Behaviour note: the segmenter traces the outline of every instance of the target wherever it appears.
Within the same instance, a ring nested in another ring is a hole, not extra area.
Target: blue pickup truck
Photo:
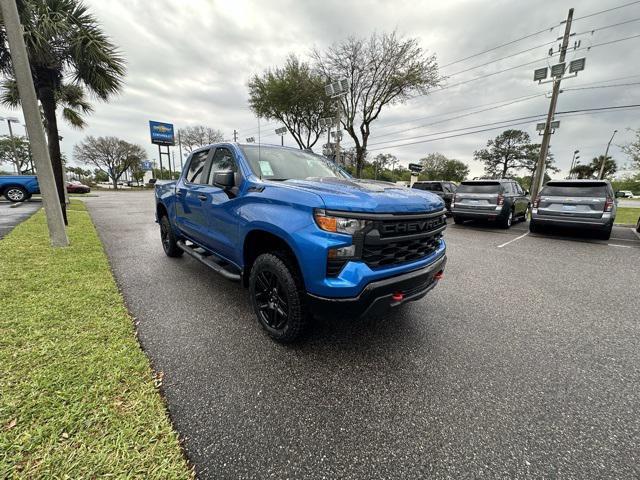
[[[0,176],[0,195],[4,195],[6,199],[12,202],[22,202],[29,199],[32,195],[40,193],[38,181],[35,175],[12,175],[4,176]]]
[[[443,232],[446,227],[445,207],[442,199],[431,193],[384,182],[355,179],[324,157],[296,149],[274,146],[221,143],[192,151],[179,180],[159,183],[155,186],[156,220],[159,224],[164,252],[170,257],[180,257],[185,252],[230,280],[241,281],[249,290],[254,310],[260,324],[273,339],[283,342],[293,341],[301,335],[311,315],[336,314],[354,317],[395,307],[406,302],[422,298],[442,278],[446,260]]]

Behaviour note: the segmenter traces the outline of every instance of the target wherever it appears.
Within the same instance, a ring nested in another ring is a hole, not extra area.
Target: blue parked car
[[[323,157],[296,149],[272,146],[223,143],[205,147],[192,152],[178,181],[156,182],[156,220],[160,225],[162,245],[167,256],[178,257],[186,252],[228,279],[240,281],[247,287],[259,323],[270,336],[283,343],[301,336],[311,314],[330,313],[353,316],[396,307],[406,302],[421,299],[442,277],[446,259],[443,232],[446,227],[445,206],[441,198],[431,193],[384,182],[355,179]]]
[[[0,176],[0,195],[4,195],[6,199],[12,202],[22,202],[29,199],[32,195],[40,193],[38,181],[36,175],[16,175],[12,176]]]

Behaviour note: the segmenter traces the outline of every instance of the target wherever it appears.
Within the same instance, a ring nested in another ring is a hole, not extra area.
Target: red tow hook
[[[392,300],[396,302],[402,301],[404,298],[404,293],[402,292],[394,292],[392,296]]]
[[[442,270],[440,271],[433,276],[434,280],[438,281],[443,279],[444,277],[444,273]]]

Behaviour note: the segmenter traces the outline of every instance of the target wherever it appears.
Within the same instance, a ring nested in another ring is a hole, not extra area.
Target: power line
[[[436,138],[417,141],[368,149],[370,151],[375,151],[384,149],[393,148],[431,142],[445,139],[452,138],[499,129],[503,128],[531,123],[531,119],[538,118],[544,118],[546,114],[534,115],[536,116],[522,117],[520,119],[529,119],[524,121],[518,121],[515,123],[506,123],[512,121],[521,120],[519,119],[514,119],[482,125],[477,125],[472,127],[468,127],[465,129],[482,127],[501,123],[504,125],[493,126],[489,128],[485,128]],[[633,104],[629,105],[614,106],[572,110],[561,112],[556,112],[556,115],[562,115],[565,117],[569,117],[608,111],[623,109],[636,108],[640,107],[640,104]],[[464,129],[457,129],[460,130],[466,130]]]
[[[455,76],[485,66],[520,55],[527,52],[551,45],[556,43],[556,39],[549,42],[525,49],[515,53],[474,66],[465,69],[448,75],[447,77]],[[592,34],[598,31],[634,22],[640,21],[640,17],[622,22],[621,22],[592,29],[584,32],[576,33],[572,38],[588,34]],[[590,47],[584,47],[588,49]]]
[[[441,67],[444,68],[485,54],[516,43],[543,33],[551,31],[563,23],[551,25],[540,30],[507,42],[488,49],[451,62]],[[580,20],[623,8],[640,3],[640,0],[638,0],[618,6],[596,12],[580,17],[575,18],[574,21]]]
[[[640,3],[640,0],[637,0],[632,2],[614,7],[596,12],[581,17],[577,17],[572,21],[576,21],[591,17],[612,11],[630,6],[636,4]]]
[[[434,93],[482,79],[526,66],[547,60],[550,57],[548,56],[501,70],[477,77],[474,77],[470,79],[441,87],[425,94],[418,94],[411,98],[415,98],[426,95],[430,93]],[[591,46],[574,49],[573,52],[588,50],[599,47],[633,39],[640,37],[640,34],[631,36],[591,45]],[[552,56],[558,55],[555,52]]]

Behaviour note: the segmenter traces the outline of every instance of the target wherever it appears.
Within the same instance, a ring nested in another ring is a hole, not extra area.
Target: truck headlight
[[[314,213],[315,220],[320,229],[330,232],[339,233],[343,233],[352,235],[357,232],[365,228],[367,224],[367,220],[333,216],[327,215],[324,210],[316,210]]]

